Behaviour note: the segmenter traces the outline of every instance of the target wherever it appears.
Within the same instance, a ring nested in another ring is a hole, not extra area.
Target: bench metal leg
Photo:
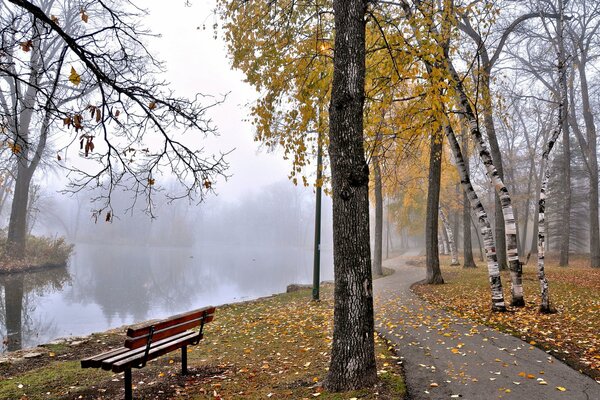
[[[186,375],[188,373],[187,364],[187,346],[183,346],[181,349],[182,354],[181,355],[182,371],[182,375]]]
[[[132,381],[131,368],[127,368],[124,372],[125,396],[125,400],[133,400],[132,391]]]

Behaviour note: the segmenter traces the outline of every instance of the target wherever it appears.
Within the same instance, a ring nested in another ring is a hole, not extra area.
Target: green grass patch
[[[67,397],[71,393],[75,392],[80,388],[91,386],[108,378],[112,374],[102,370],[82,370],[78,361],[68,361],[64,362],[55,362],[41,368],[37,369],[21,374],[0,381],[0,398],[5,399],[19,399],[23,398],[32,399],[42,399]]]

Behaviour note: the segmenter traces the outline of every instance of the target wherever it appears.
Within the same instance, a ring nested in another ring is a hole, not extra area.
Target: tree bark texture
[[[441,175],[441,168],[442,160],[441,156],[443,144],[441,136],[433,132],[430,142],[430,152],[428,182],[427,198],[425,239],[426,253],[426,284],[444,284],[439,263],[438,218],[439,202]]]
[[[445,130],[452,152],[454,156],[463,189],[467,196],[473,212],[477,217],[481,233],[483,237],[492,299],[492,310],[497,311],[505,311],[506,309],[503,295],[500,271],[495,250],[494,238],[489,218],[472,185],[458,141],[450,125],[447,125]]]
[[[453,83],[458,93],[463,111],[469,123],[469,131],[474,140],[481,159],[486,169],[487,174],[500,198],[505,224],[505,231],[507,258],[511,275],[511,290],[512,298],[511,305],[520,307],[525,305],[523,294],[522,277],[522,266],[519,260],[516,225],[514,217],[512,203],[510,195],[494,164],[490,153],[479,129],[479,123],[467,96],[461,79],[454,67],[451,60],[447,58],[448,68],[454,82]]]
[[[335,0],[333,4],[335,25],[334,68],[330,108],[329,152],[332,177],[335,295],[333,339],[330,366],[325,382],[326,389],[332,391],[343,391],[372,386],[377,380],[374,346],[374,331],[373,298],[369,235],[369,168],[365,158],[363,143],[363,115],[365,72],[365,15],[368,1],[355,1]]]
[[[545,275],[545,233],[546,229],[545,218],[545,204],[547,184],[550,177],[550,172],[548,158],[551,151],[560,133],[563,105],[559,105],[559,128],[554,131],[542,155],[543,175],[539,197],[538,214],[538,277],[540,284],[541,295],[540,312],[545,313],[549,313],[552,311],[549,298],[549,287],[547,279]]]
[[[378,155],[372,156],[374,176],[375,212],[375,227],[374,250],[372,271],[374,275],[383,275],[382,263],[383,227],[383,204],[382,181],[380,164]]]
[[[499,178],[504,180],[504,175],[503,170],[502,159],[494,124],[493,117],[493,109],[490,90],[490,75],[491,71],[484,70],[481,81],[483,109],[483,121],[490,147],[490,152],[493,162],[493,164],[496,168]],[[505,270],[508,266],[505,234],[505,222],[501,200],[498,191],[495,195],[495,216],[494,214],[495,224],[494,228],[495,233],[498,262],[501,270]]]

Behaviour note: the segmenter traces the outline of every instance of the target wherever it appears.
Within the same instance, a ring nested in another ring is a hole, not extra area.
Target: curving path
[[[600,400],[600,385],[592,379],[572,369],[557,359],[519,339],[495,330],[455,316],[420,300],[409,288],[412,284],[425,278],[425,268],[407,265],[402,257],[385,261],[384,266],[395,270],[394,274],[374,281],[376,320],[377,330],[394,344],[404,366],[410,399],[503,399],[550,400],[554,399],[585,400]]]

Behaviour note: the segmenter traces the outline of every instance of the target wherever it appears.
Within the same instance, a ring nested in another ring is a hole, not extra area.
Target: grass
[[[46,267],[61,266],[65,266],[73,251],[74,245],[66,243],[65,239],[61,237],[56,238],[48,237],[38,237],[30,235],[27,239],[26,250],[26,256],[22,259],[16,259],[9,254],[5,254],[6,241],[6,237],[0,238],[0,272],[19,272],[33,270]]]
[[[183,378],[180,374],[179,353],[175,352],[149,363],[145,368],[133,371],[134,395],[139,398],[172,399],[176,398],[197,399],[277,398],[304,399],[402,399],[406,393],[398,358],[391,352],[389,343],[376,336],[376,352],[379,380],[375,387],[344,393],[328,393],[323,390],[322,384],[327,372],[331,342],[333,303],[332,287],[327,286],[321,289],[321,302],[311,302],[311,290],[305,290],[217,308],[216,319],[205,327],[205,338],[199,345],[188,348],[188,362],[191,373]],[[72,354],[74,348],[55,346],[47,349],[39,368],[17,368],[13,371],[0,369],[4,379],[0,381],[0,398],[19,399],[25,394],[27,399],[69,398],[96,399],[111,399],[122,396],[122,375],[93,369],[80,370],[78,361],[83,355]],[[88,345],[108,340],[93,338]],[[89,349],[80,348],[80,353],[90,353]]]
[[[519,337],[547,351],[577,369],[598,380],[600,379],[600,300],[600,270],[587,267],[582,259],[575,259],[568,268],[558,267],[554,259],[547,260],[546,271],[550,286],[550,300],[557,313],[548,315],[539,313],[540,292],[536,265],[524,266],[523,281],[526,304],[525,308],[511,308],[507,313],[492,313],[487,272],[487,268],[483,265],[476,269],[464,269],[460,267],[449,267],[449,260],[442,259],[442,272],[446,285],[418,285],[413,288],[423,298],[454,313]],[[502,272],[502,280],[506,303],[510,304],[510,277],[508,272]]]

